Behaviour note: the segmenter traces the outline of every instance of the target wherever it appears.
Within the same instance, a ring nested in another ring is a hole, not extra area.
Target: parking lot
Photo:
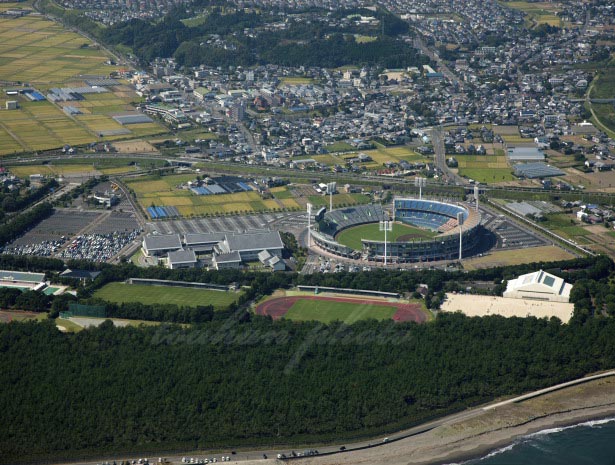
[[[156,231],[161,234],[180,233],[178,234],[195,233],[228,232],[236,232],[241,233],[248,232],[276,230],[298,233],[307,226],[307,213],[270,213],[236,216],[224,216],[208,218],[190,219],[151,222],[147,225],[152,231]]]
[[[95,261],[106,261],[119,254],[122,249],[137,239],[141,232],[134,214],[130,212],[110,211],[83,211],[71,209],[57,209],[52,216],[44,220],[31,230],[5,248],[4,253],[9,253],[21,255],[32,255],[70,259],[89,259]]]
[[[537,247],[550,244],[551,242],[535,233],[521,227],[514,222],[501,215],[497,215],[486,211],[482,211],[482,222],[483,226],[494,233],[497,238],[496,248],[526,248]]]

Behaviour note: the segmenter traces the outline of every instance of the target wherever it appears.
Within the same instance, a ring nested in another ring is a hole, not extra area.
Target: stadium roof
[[[282,249],[284,246],[278,231],[270,231],[272,232],[232,235],[226,235],[226,241],[229,251],[247,251],[271,249]]]
[[[518,164],[514,166],[514,171],[516,176],[530,178],[530,179],[566,175],[563,171],[559,169],[543,163],[537,162],[539,163],[534,163]]]
[[[190,263],[196,263],[197,259],[195,254],[193,250],[187,249],[189,250],[184,250],[172,251],[168,253],[168,259],[169,265],[177,264]]]
[[[509,160],[513,162],[518,161],[542,161],[545,157],[542,151],[535,147],[513,147],[509,148],[507,153]]]
[[[179,234],[171,234],[169,235],[150,235],[145,237],[143,242],[145,247],[148,251],[159,250],[174,250],[181,249],[182,247]]]

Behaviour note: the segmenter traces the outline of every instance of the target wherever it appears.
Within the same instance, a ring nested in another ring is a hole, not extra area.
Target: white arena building
[[[519,276],[519,277],[508,282],[506,291],[503,294],[504,297],[510,298],[540,300],[555,302],[569,302],[572,285],[564,281],[563,279],[541,270],[535,272]]]

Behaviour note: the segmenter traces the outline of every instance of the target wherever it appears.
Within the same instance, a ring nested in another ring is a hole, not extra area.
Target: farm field
[[[21,83],[29,83],[30,87],[45,95],[49,89],[59,87],[81,87],[86,85],[84,76],[107,78],[113,72],[117,71],[119,67],[106,64],[109,56],[86,39],[39,15],[32,14],[17,18],[0,18],[0,79],[3,83],[0,94],[0,155],[52,149],[67,145],[81,145],[94,142],[159,133],[166,130],[156,122],[141,126],[123,127],[111,118],[115,114],[135,111],[132,103],[139,100],[131,87],[118,81],[118,85],[110,87],[106,93],[86,95],[83,101],[53,103],[49,101],[31,101],[24,95],[7,96],[4,91],[16,88]],[[84,114],[69,116],[62,111],[66,104],[77,108]],[[18,108],[14,110],[4,110],[7,100],[17,100]],[[25,5],[8,3],[0,6],[0,12],[10,8],[21,8]]]
[[[562,10],[561,5],[557,3],[545,2],[512,1],[510,2],[502,2],[502,4],[508,7],[522,11],[527,14],[527,19],[529,22],[528,26],[536,26],[542,24],[559,27],[561,26],[561,20],[556,14]]]
[[[379,224],[376,223],[357,226],[347,229],[337,235],[336,240],[340,243],[356,250],[361,250],[362,246],[361,239],[377,240],[384,241],[384,232],[379,230]],[[426,230],[399,223],[394,223],[392,231],[387,232],[387,241],[391,242],[406,236],[405,240],[431,239],[438,234],[431,231]]]
[[[109,283],[94,293],[94,297],[107,301],[116,303],[131,302],[139,302],[145,304],[174,304],[179,306],[192,307],[212,305],[216,309],[222,309],[236,301],[240,293],[181,287],[138,285],[140,284]]]
[[[385,147],[382,146],[375,149],[359,151],[373,158],[371,162],[363,163],[361,164],[369,169],[382,167],[387,162],[391,162],[398,163],[403,160],[408,162],[425,161],[429,159],[415,152],[410,148],[405,146]],[[358,151],[343,154],[343,159],[346,160],[357,157]]]
[[[460,175],[482,183],[493,183],[511,181],[515,179],[507,162],[506,156],[502,154],[494,155],[460,155],[457,154],[449,156],[454,156],[458,161],[458,171]]]
[[[197,195],[190,190],[177,188],[181,184],[195,179],[195,175],[179,175],[163,176],[158,179],[146,178],[140,178],[135,180],[127,181],[127,185],[134,191],[141,206],[145,209],[153,205],[158,206],[175,206],[183,217],[234,213],[246,213],[278,210],[282,208],[275,199],[263,199],[256,191],[252,191],[213,195]],[[287,199],[282,201],[286,208],[299,208],[295,204],[293,199]]]

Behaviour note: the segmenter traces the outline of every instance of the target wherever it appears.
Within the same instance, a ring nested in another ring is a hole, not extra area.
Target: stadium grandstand
[[[471,255],[478,242],[479,235],[480,213],[463,205],[432,200],[418,199],[395,198],[392,206],[394,221],[436,233],[434,237],[417,237],[406,240],[388,241],[386,245],[386,255],[391,263],[403,263],[455,259],[459,258],[459,246],[460,226],[458,222],[458,214],[462,218],[461,231],[463,256]],[[364,205],[326,212],[316,228],[311,231],[311,236],[317,247],[325,251],[345,258],[360,259],[371,261],[384,261],[385,243],[379,240],[361,239],[362,250],[356,250],[335,240],[341,232],[349,228],[390,219],[389,214],[382,205]]]
[[[20,272],[18,271],[0,270],[0,287],[10,287],[19,289],[23,291],[28,290],[35,290],[39,291],[44,289],[47,285],[45,281],[45,274],[43,273]]]

